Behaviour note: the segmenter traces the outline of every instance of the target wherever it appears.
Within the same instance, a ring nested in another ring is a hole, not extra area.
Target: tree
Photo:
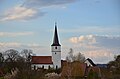
[[[95,79],[95,75],[92,69],[91,69],[88,75],[87,79]]]
[[[10,50],[5,51],[5,56],[6,62],[13,62],[17,61],[17,60],[20,56],[19,57],[19,52],[17,50],[13,49],[8,49]]]
[[[0,53],[0,63],[3,63],[4,59],[3,55],[4,54]]]
[[[74,58],[75,58],[75,62],[76,61],[84,62],[85,60],[85,56],[79,52]]]
[[[108,64],[108,68],[115,74],[120,74],[120,55],[114,57],[114,61],[110,61]]]
[[[68,62],[73,62],[74,60],[73,49],[71,47],[69,52],[68,53],[68,57],[67,55],[66,59]]]
[[[0,53],[0,67],[2,67],[3,66],[4,58],[2,53]]]
[[[115,61],[119,63],[120,63],[120,55],[116,56],[115,57]]]
[[[31,61],[31,57],[33,54],[32,50],[25,49],[21,51],[21,56],[26,60],[24,61],[30,62]]]
[[[66,56],[66,60],[69,62],[77,61],[84,62],[85,60],[85,56],[79,52],[78,54],[74,55],[73,49],[71,47],[69,53],[68,51],[68,56]]]

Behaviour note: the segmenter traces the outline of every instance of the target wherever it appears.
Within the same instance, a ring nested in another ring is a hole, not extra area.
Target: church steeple
[[[59,44],[59,40],[57,30],[57,23],[55,23],[55,28],[54,33],[53,44],[51,45],[52,59],[53,63],[53,67],[56,69],[57,68],[61,68],[61,45]]]
[[[61,46],[59,43],[58,35],[57,30],[57,23],[55,21],[55,28],[54,35],[53,44],[50,46]]]

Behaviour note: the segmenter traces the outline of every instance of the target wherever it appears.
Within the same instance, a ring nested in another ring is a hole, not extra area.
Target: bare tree
[[[0,53],[0,67],[3,67],[4,58],[2,53]]]
[[[2,53],[0,53],[0,62],[1,64],[4,60],[4,58]]]
[[[71,47],[69,52],[68,53],[68,57],[67,55],[66,59],[68,62],[73,62],[75,58],[74,57],[73,53],[74,53],[72,48]]]
[[[32,50],[25,49],[21,51],[21,55],[25,60],[26,62],[30,62],[31,61],[31,57],[33,54]]]
[[[17,61],[17,60],[19,56],[20,58],[19,53],[18,51],[14,49],[10,49],[10,50],[5,51],[5,58],[7,62],[13,62]]]
[[[85,56],[79,52],[75,57],[75,61],[77,61],[84,62],[85,60]]]
[[[85,60],[85,56],[79,52],[77,55],[74,55],[73,49],[71,47],[69,53],[68,51],[68,56],[66,56],[66,60],[69,62],[77,61],[84,62]]]

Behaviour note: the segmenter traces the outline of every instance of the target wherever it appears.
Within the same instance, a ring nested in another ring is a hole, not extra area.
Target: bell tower
[[[52,58],[52,60],[54,68],[61,68],[61,44],[60,46],[58,37],[57,28],[57,23],[55,23],[55,27],[54,34],[53,42],[51,46]]]

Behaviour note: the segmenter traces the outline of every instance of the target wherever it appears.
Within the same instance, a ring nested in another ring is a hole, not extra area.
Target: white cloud
[[[34,43],[30,44],[27,44],[28,47],[37,48],[38,47],[42,47],[38,44]]]
[[[101,48],[102,49],[89,51],[84,52],[84,55],[87,57],[92,58],[95,62],[96,63],[106,63],[111,60],[113,60],[114,54],[109,50],[108,50]]]
[[[88,57],[93,59],[94,62],[95,60],[95,63],[107,63],[114,58],[114,55],[116,55],[120,54],[120,37],[119,35],[115,36],[107,35],[100,35],[102,36],[98,35],[82,35],[78,37],[71,37],[69,40],[71,43],[74,50],[78,52],[74,52],[76,53],[80,52],[86,56],[84,57]],[[75,39],[77,40],[70,40],[72,39],[76,38]]]
[[[0,46],[4,48],[9,47],[18,47],[19,48],[20,46],[20,49],[23,45],[23,47],[27,47],[34,48],[41,47],[39,44],[35,43],[30,43],[28,44],[16,42],[0,42]]]
[[[6,42],[0,42],[0,46],[4,48],[5,46],[5,48],[8,47],[20,47],[21,45],[21,43],[15,42],[10,42],[4,43]]]
[[[22,36],[33,35],[35,33],[31,32],[0,32],[0,37],[11,37]]]
[[[78,37],[72,37],[68,40],[72,43],[76,43],[79,44],[83,43],[88,45],[89,43],[90,45],[93,44],[96,46],[110,47],[120,47],[120,42],[119,42],[120,40],[120,36],[118,35],[114,36],[106,35],[100,35],[102,36],[98,35],[82,35]]]
[[[70,38],[70,41],[73,43],[78,43],[78,41],[79,41],[77,37],[74,37]]]
[[[17,6],[13,8],[8,10],[2,15],[1,16],[3,17],[0,17],[0,21],[4,21],[19,20],[26,21],[36,18],[43,16],[47,13],[42,11],[41,12],[42,8],[46,7],[47,8],[51,6],[58,6],[63,4],[72,3],[78,0],[26,0],[23,4],[19,4],[22,6]],[[63,7],[64,6],[60,7],[63,8]]]
[[[92,44],[96,43],[96,40],[94,35],[88,35],[86,36],[82,35],[79,37],[74,37],[70,38],[70,42],[75,43],[79,43]]]
[[[29,8],[18,6],[16,7],[15,7],[9,10],[4,13],[3,17],[1,17],[0,21],[4,21],[15,20],[24,20],[22,21],[32,19],[37,17],[38,15],[41,16],[42,16],[46,13],[42,12],[41,12],[36,9]]]

